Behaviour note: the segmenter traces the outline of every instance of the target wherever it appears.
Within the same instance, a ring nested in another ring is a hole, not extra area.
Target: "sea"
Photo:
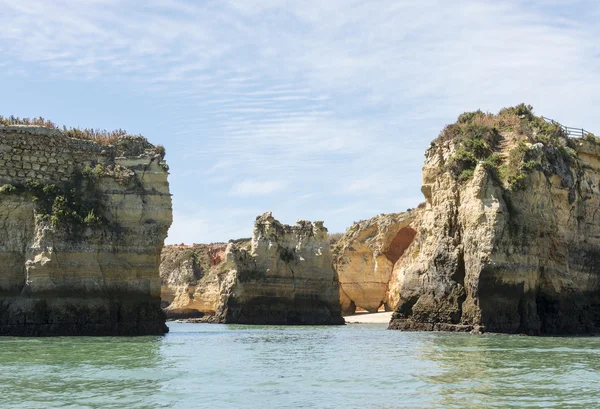
[[[386,330],[386,324],[354,324],[326,327],[251,326],[179,323],[169,323],[170,333],[162,337],[130,337],[0,338],[0,408],[376,408],[600,408],[600,337],[537,337],[489,334],[479,335],[431,332],[403,332]]]

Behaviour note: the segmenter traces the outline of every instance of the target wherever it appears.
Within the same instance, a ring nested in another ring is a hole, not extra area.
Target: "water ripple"
[[[383,325],[356,325],[341,327],[320,327],[234,326],[172,323],[169,335],[163,337],[117,338],[58,338],[38,339],[0,338],[0,392],[2,408],[230,408],[341,408],[584,408],[597,407],[600,400],[600,338],[542,338],[511,336],[432,333],[406,333],[386,330]]]

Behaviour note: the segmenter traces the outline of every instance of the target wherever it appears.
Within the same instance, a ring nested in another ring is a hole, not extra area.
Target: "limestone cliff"
[[[426,199],[426,207],[420,210],[413,225],[417,233],[413,242],[396,264],[390,292],[399,298],[390,327],[396,329],[484,331],[538,334],[565,334],[599,332],[600,326],[600,144],[595,137],[569,138],[561,127],[533,115],[530,107],[522,106],[502,110],[497,116],[480,112],[462,114],[457,123],[447,127],[426,152],[422,190]]]
[[[213,280],[217,277],[213,269],[224,261],[227,244],[223,243],[213,244],[195,244],[191,246],[166,246],[163,250],[161,256],[160,274],[162,282],[161,296],[168,318],[190,318],[201,317],[206,314],[211,315],[215,314],[219,297],[219,284]]]
[[[33,126],[0,126],[0,260],[0,335],[125,335],[162,334],[167,331],[164,314],[160,307],[160,280],[158,269],[163,243],[172,220],[167,167],[162,158],[164,152],[141,137],[122,136],[111,145],[101,145],[93,141],[70,138],[59,130]]]
[[[414,218],[414,212],[392,214],[383,214],[370,219],[353,224],[336,244],[334,250],[334,265],[340,280],[340,298],[344,315],[352,315],[358,306],[370,312],[377,312],[382,305],[390,312],[395,306],[388,294],[388,287],[392,274],[393,266],[413,240],[415,232],[410,225]]]
[[[184,286],[178,288],[174,301],[166,310],[170,317],[183,317],[204,316],[203,320],[209,322],[255,324],[299,324],[316,325],[343,324],[340,307],[338,278],[332,264],[332,255],[327,236],[327,230],[321,222],[298,221],[295,226],[284,225],[275,220],[269,212],[256,218],[252,239],[228,242],[223,261],[214,265],[198,280],[184,279]],[[175,274],[163,275],[163,283]],[[187,275],[180,268],[178,275]]]
[[[272,213],[266,213],[256,218],[250,250],[244,249],[234,243],[229,243],[226,254],[226,262],[223,268],[230,271],[221,290],[221,298],[217,314],[220,322],[258,324],[300,324],[317,325],[344,324],[340,309],[338,276],[333,268],[331,251],[327,236],[327,230],[321,222],[298,221],[295,226],[283,225],[273,218]]]

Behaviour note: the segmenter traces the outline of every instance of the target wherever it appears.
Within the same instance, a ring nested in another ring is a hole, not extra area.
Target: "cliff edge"
[[[573,334],[598,332],[600,327],[600,143],[592,134],[582,138],[570,138],[562,127],[534,115],[530,106],[520,106],[504,109],[495,116],[478,111],[460,115],[457,123],[447,126],[426,152],[422,190],[426,200],[426,208],[420,209],[413,224],[416,231],[415,239],[396,264],[389,290],[398,297],[397,306],[390,325],[391,329],[420,330],[480,331],[537,334]]]
[[[160,304],[160,280],[158,271],[162,246],[172,220],[171,197],[167,180],[168,168],[163,159],[164,151],[142,137],[121,135],[108,146],[93,141],[72,138],[57,129],[34,126],[0,126],[0,335],[35,336],[62,335],[131,335],[162,334],[168,331]]]

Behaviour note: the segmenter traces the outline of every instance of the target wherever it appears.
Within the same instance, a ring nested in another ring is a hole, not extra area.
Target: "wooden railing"
[[[549,118],[543,117],[542,115],[542,119],[551,124],[558,126],[570,137],[578,137],[582,138],[586,136],[587,135],[593,135],[591,132],[587,131],[582,128],[577,128],[565,126]]]

